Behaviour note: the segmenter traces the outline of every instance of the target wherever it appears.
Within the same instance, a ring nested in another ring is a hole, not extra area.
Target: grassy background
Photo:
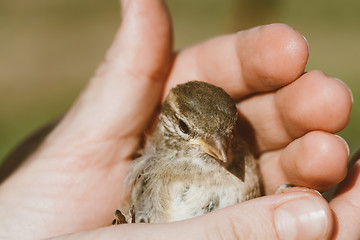
[[[118,5],[116,0],[101,1],[97,0],[30,0],[26,1],[14,0],[0,0],[0,160],[19,141],[40,126],[64,112],[71,104],[94,71],[110,43],[120,21]],[[336,1],[332,0],[304,1],[284,0],[168,0],[175,27],[175,40],[177,49],[217,35],[237,31],[261,24],[280,22],[293,26],[305,35],[310,45],[310,58],[307,70],[320,69],[345,81],[352,89],[355,101],[349,126],[339,134],[349,142],[352,153],[360,147],[360,107],[357,100],[360,96],[360,35],[359,22],[360,2],[353,0]]]

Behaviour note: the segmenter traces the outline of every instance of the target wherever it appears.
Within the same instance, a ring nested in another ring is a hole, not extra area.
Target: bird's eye
[[[179,127],[182,132],[186,134],[188,134],[190,132],[189,128],[185,122],[183,120],[179,119]]]

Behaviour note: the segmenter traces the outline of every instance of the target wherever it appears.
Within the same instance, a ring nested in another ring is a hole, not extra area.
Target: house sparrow
[[[240,136],[237,124],[237,110],[233,100],[223,89],[207,83],[198,81],[191,81],[171,89],[165,101],[156,126],[140,157],[134,161],[127,182],[131,190],[130,197],[130,215],[127,220],[121,212],[117,210],[113,224],[129,222],[139,222],[156,223],[182,220],[200,215],[250,199],[260,196],[260,176],[257,163],[243,140]]]

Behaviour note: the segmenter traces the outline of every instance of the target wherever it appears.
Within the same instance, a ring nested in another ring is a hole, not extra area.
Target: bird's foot
[[[275,194],[282,193],[284,193],[285,192],[291,188],[296,187],[295,185],[291,184],[282,184],[278,186],[276,192],[275,190]]]
[[[128,216],[126,217],[120,210],[116,210],[114,214],[114,220],[112,221],[112,225],[124,224],[131,223],[135,223],[135,209],[133,205],[129,210]]]

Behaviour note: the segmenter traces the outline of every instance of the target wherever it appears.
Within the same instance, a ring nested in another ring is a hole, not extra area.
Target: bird
[[[130,191],[130,198],[128,206],[131,206],[127,218],[120,210],[116,210],[113,224],[146,222],[144,223],[162,223],[182,220],[194,217],[261,196],[261,177],[258,164],[250,150],[248,145],[241,135],[237,109],[233,99],[220,87],[201,81],[188,81],[171,89],[164,102],[155,127],[152,134],[148,139],[142,151],[141,156],[133,161],[130,172],[126,178],[125,183]]]

